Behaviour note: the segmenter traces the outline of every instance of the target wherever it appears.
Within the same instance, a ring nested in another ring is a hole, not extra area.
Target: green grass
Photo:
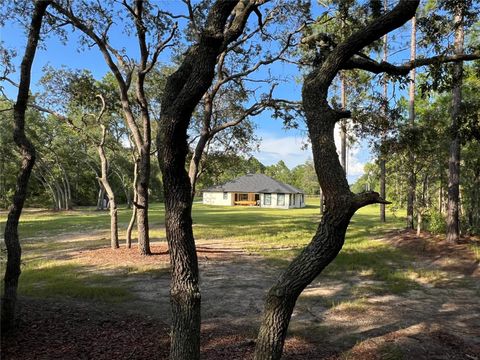
[[[480,261],[480,247],[479,243],[471,243],[468,245],[470,249],[473,253],[476,261]]]
[[[92,274],[92,270],[64,261],[50,261],[49,255],[66,250],[93,248],[108,246],[109,212],[99,212],[89,207],[66,212],[28,211],[23,214],[19,230],[23,245],[25,264],[23,270],[20,292],[26,295],[47,296],[67,296],[109,301],[120,301],[131,295],[123,286],[112,286],[113,278]],[[283,267],[309,243],[318,225],[320,218],[317,200],[307,200],[307,207],[302,209],[266,209],[251,207],[220,207],[194,203],[193,210],[194,231],[196,239],[222,239],[235,242],[249,252],[261,255],[270,266]],[[401,251],[377,240],[391,230],[403,227],[403,218],[390,215],[386,224],[381,224],[378,218],[379,206],[369,206],[359,210],[355,215],[348,230],[344,247],[338,256],[326,269],[322,275],[332,279],[344,280],[354,277],[375,281],[374,285],[351,287],[349,295],[359,299],[369,294],[395,293],[400,294],[418,286],[419,274],[408,265],[408,256]],[[152,204],[150,208],[151,238],[159,240],[165,240],[164,204]],[[124,276],[148,275],[163,276],[169,269],[141,269],[134,266],[116,269]],[[105,232],[105,237],[94,240],[55,241],[61,233],[66,239],[70,233]],[[131,210],[121,209],[119,213],[120,230],[126,229]],[[5,213],[0,214],[0,226],[3,231]]]
[[[32,261],[25,264],[22,268],[21,280],[19,284],[19,293],[22,295],[38,297],[68,297],[78,299],[99,301],[106,302],[119,302],[127,300],[132,297],[130,291],[124,287],[111,285],[112,281],[111,277],[94,273],[78,265],[60,261]]]

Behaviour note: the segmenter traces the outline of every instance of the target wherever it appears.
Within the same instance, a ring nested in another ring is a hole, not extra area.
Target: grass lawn
[[[91,208],[80,208],[73,211],[59,212],[28,210],[23,213],[19,230],[23,249],[23,262],[20,294],[32,296],[71,296],[77,298],[121,302],[129,297],[129,291],[123,286],[115,286],[112,276],[92,271],[81,264],[59,257],[52,259],[52,255],[70,249],[89,249],[109,246],[108,235],[109,217],[108,212],[99,212]],[[210,206],[195,202],[193,210],[194,231],[196,239],[207,240],[212,239],[235,243],[245,251],[263,256],[270,266],[283,267],[311,240],[320,219],[317,199],[308,199],[306,208],[288,210],[247,207],[226,207]],[[359,210],[352,220],[342,252],[323,274],[330,277],[343,277],[357,275],[368,276],[384,282],[382,287],[369,289],[379,292],[385,291],[402,292],[415,285],[410,280],[412,269],[397,270],[398,266],[392,266],[405,260],[405,256],[401,251],[374,239],[388,231],[403,226],[403,218],[390,216],[387,224],[381,224],[378,219],[378,206],[370,206]],[[165,232],[163,224],[164,204],[152,204],[150,211],[152,241],[165,241]],[[124,235],[124,229],[129,219],[130,211],[122,208],[119,214],[120,236]],[[150,266],[146,268],[123,268],[120,275],[127,273],[138,273],[156,270]],[[75,239],[74,234],[103,233],[100,237]],[[5,220],[5,212],[0,217],[2,233]],[[73,239],[64,241],[70,234]]]
[[[463,359],[470,350],[463,346],[453,348],[449,345],[471,341],[480,328],[478,320],[473,314],[480,314],[477,301],[480,289],[474,270],[478,263],[478,243],[449,247],[429,235],[418,237],[412,232],[391,231],[404,228],[403,214],[387,214],[387,224],[379,223],[379,207],[372,205],[359,210],[352,219],[343,249],[337,257],[298,299],[289,329],[290,346],[297,344],[300,354],[316,341],[325,342],[318,347],[342,355],[344,359],[407,359],[421,350],[428,354],[418,359],[428,359],[432,351],[441,355],[448,351],[455,351],[454,359]],[[27,209],[21,218],[20,231],[23,252],[19,296],[32,307],[39,303],[38,318],[49,324],[48,311],[53,303],[65,309],[64,319],[55,322],[60,333],[64,332],[61,327],[69,321],[69,309],[72,303],[91,309],[103,306],[116,311],[107,317],[122,318],[122,310],[161,320],[156,324],[167,324],[170,311],[169,298],[169,265],[165,236],[163,204],[152,204],[150,210],[151,235],[153,256],[145,257],[139,255],[136,249],[125,249],[123,239],[131,211],[122,208],[119,217],[121,249],[111,251],[109,237],[109,214],[89,208],[79,208],[73,211],[56,212]],[[264,295],[278,275],[312,238],[320,220],[318,199],[307,199],[307,208],[286,210],[248,207],[219,207],[194,203],[193,210],[194,231],[198,249],[202,295],[202,318],[207,329],[230,328],[233,323],[243,327],[243,339],[254,337],[263,306]],[[409,336],[422,337],[421,344],[430,344],[427,349],[391,343],[393,338],[404,339]],[[438,328],[460,337],[446,343],[437,332]],[[2,233],[7,213],[0,212],[0,229]],[[125,326],[115,321],[110,322],[115,330]],[[375,344],[377,357],[371,357],[371,344]],[[2,276],[6,252],[1,252]],[[105,323],[100,315],[93,322]],[[166,329],[162,341],[169,342]],[[359,356],[359,351],[366,351],[365,355]],[[207,335],[215,342],[215,336]],[[432,322],[438,327],[429,327]]]

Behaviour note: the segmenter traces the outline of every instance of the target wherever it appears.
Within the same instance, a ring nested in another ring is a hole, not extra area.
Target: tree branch
[[[383,73],[387,73],[391,75],[407,75],[409,71],[415,68],[430,65],[453,62],[468,61],[480,59],[480,51],[479,53],[454,55],[448,56],[444,55],[440,55],[428,58],[421,58],[407,62],[401,65],[394,65],[385,61],[377,62],[372,59],[363,57],[354,57],[343,64],[341,68],[346,70],[351,69],[359,69],[368,71],[376,74]]]
[[[359,209],[367,205],[379,203],[377,204],[390,204],[392,203],[382,198],[379,193],[372,191],[367,191],[361,193],[355,194],[353,202],[353,206],[355,207],[355,210]]]

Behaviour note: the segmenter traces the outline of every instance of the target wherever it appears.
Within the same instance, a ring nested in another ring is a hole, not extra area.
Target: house
[[[248,174],[220,185],[214,186],[207,189],[203,190],[203,204],[229,206],[257,206],[271,208],[280,208],[284,209],[305,207],[304,192],[290,185],[283,183],[263,174]]]

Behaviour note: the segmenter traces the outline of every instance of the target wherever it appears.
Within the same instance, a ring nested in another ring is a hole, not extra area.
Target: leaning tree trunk
[[[170,292],[172,315],[172,325],[170,359],[198,359],[200,344],[200,309],[201,299],[198,281],[198,264],[192,228],[191,211],[192,203],[190,181],[184,166],[184,161],[176,161],[177,144],[184,141],[174,138],[170,128],[161,135],[164,140],[162,147],[162,165],[165,200],[166,217],[165,221],[167,238],[170,256],[172,276]],[[168,139],[173,139],[171,143]]]
[[[309,244],[280,276],[276,283],[268,292],[254,355],[255,360],[280,359],[291,315],[298,297],[308,284],[319,275],[324,268],[335,258],[343,246],[346,230],[352,217],[356,210],[366,205],[376,203],[387,203],[376,192],[368,192],[354,194],[350,191],[346,177],[336,152],[334,137],[334,125],[342,119],[351,116],[348,112],[335,110],[330,107],[327,100],[329,86],[343,65],[347,63],[353,55],[388,32],[399,27],[412,17],[420,1],[401,0],[395,8],[351,36],[332,51],[321,64],[317,65],[305,79],[302,91],[303,106],[311,142],[316,173],[325,196],[325,211],[316,233]]]
[[[386,203],[376,193],[368,192],[358,195],[351,193],[342,167],[335,149],[334,136],[334,126],[339,119],[339,114],[332,109],[325,103],[320,108],[311,98],[318,93],[306,94],[311,92],[306,82],[304,88],[304,107],[306,111],[316,171],[324,194],[325,208],[321,222],[310,243],[280,277],[276,283],[268,292],[262,321],[257,340],[255,355],[255,360],[272,359],[280,359],[291,315],[298,297],[301,293],[322,271],[337,255],[343,246],[346,230],[353,215],[358,208],[374,203]]]
[[[240,36],[250,15],[259,5],[252,1],[216,0],[211,7],[204,28],[197,43],[190,47],[177,71],[168,77],[162,101],[161,118],[157,141],[159,165],[162,171],[165,197],[165,213],[166,235],[169,247],[172,280],[170,289],[172,316],[170,359],[193,360],[200,358],[200,307],[201,301],[198,280],[198,264],[192,226],[191,212],[192,206],[192,195],[189,176],[185,168],[186,157],[188,153],[187,130],[194,110],[212,83],[218,55]],[[229,20],[228,30],[226,27]]]
[[[459,206],[460,202],[459,197],[460,169],[460,139],[459,130],[460,124],[462,94],[461,90],[462,82],[463,63],[459,62],[454,65],[452,81],[453,85],[452,107],[451,114],[452,120],[450,133],[451,133],[449,164],[448,202],[447,224],[446,241],[452,243],[458,242],[460,235]],[[460,5],[458,5],[460,13],[455,15],[455,54],[463,54],[464,36],[462,10]]]
[[[22,163],[12,204],[10,208],[5,228],[4,238],[7,251],[7,261],[4,279],[4,291],[1,303],[1,323],[2,331],[9,332],[13,329],[15,322],[15,309],[17,297],[18,280],[21,272],[20,268],[21,258],[21,248],[18,235],[18,224],[27,194],[28,183],[35,161],[35,150],[25,133],[25,115],[29,94],[31,70],[39,38],[43,18],[50,1],[36,1],[28,35],[28,40],[21,66],[20,80],[17,98],[14,108],[14,129],[13,138],[21,153]]]
[[[106,192],[109,199],[109,203],[111,223],[111,228],[110,226],[111,234],[111,248],[115,249],[119,248],[118,229],[118,211],[115,200],[115,195],[110,184],[108,180],[108,161],[105,153],[104,146],[105,139],[106,135],[106,127],[103,125],[101,125],[102,131],[102,139],[100,143],[97,147],[97,151],[101,162],[101,178],[99,179],[103,186]]]
[[[411,147],[409,151],[408,178],[407,212],[407,229],[414,229],[414,217],[415,195],[416,185],[415,162],[414,149]],[[410,72],[409,97],[409,125],[412,130],[415,126],[415,83],[416,71],[414,67]],[[416,17],[413,17],[411,21],[411,33],[410,56],[410,60],[412,61],[416,59]]]
[[[191,196],[193,200],[196,190],[196,185],[199,175],[200,162],[205,148],[209,139],[210,139],[209,134],[203,131],[196,146],[189,166],[189,176],[191,187]]]
[[[139,157],[138,170],[138,178],[136,190],[137,194],[137,200],[134,204],[137,210],[137,232],[139,252],[143,255],[151,255],[149,236],[148,209],[148,191],[150,171],[150,150],[149,149],[142,149]]]
[[[138,164],[136,159],[134,159],[134,169],[133,190],[133,201],[132,201],[134,205],[132,208],[132,214],[126,233],[126,246],[127,248],[131,248],[132,240],[132,235],[133,227],[135,224],[135,222],[137,214],[137,209],[136,205],[137,201],[138,200],[136,186],[137,188],[137,176]]]

